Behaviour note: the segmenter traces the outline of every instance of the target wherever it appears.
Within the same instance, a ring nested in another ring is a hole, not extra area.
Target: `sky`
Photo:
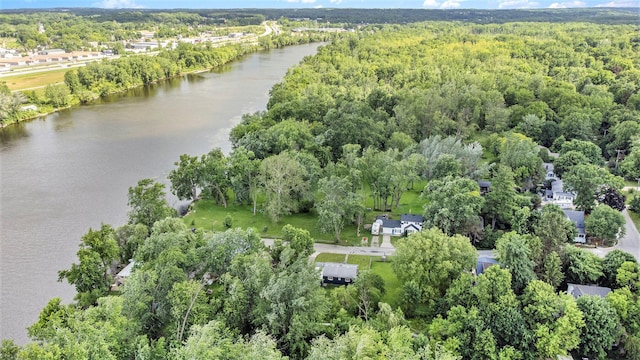
[[[609,7],[640,7],[640,0],[394,0],[236,0],[96,0],[0,0],[0,9],[35,8],[84,7],[111,8],[136,8],[159,9],[191,8],[196,9],[243,8],[397,8],[450,9],[460,8],[489,9],[542,8]]]

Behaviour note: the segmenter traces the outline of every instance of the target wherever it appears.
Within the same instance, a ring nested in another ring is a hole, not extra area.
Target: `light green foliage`
[[[562,144],[560,152],[561,155],[564,155],[570,152],[574,151],[584,155],[588,159],[590,164],[601,166],[604,164],[604,159],[602,155],[602,150],[595,144],[591,142],[579,140],[571,140]]]
[[[582,331],[580,347],[580,353],[584,356],[596,359],[607,359],[607,353],[618,339],[619,333],[620,322],[614,309],[604,298],[597,296],[582,296],[577,301],[578,308],[581,310],[584,316],[585,325]]]
[[[589,237],[598,241],[601,241],[607,244],[611,244],[616,240],[625,235],[625,219],[621,213],[604,204],[599,204],[585,220],[586,231]]]
[[[171,329],[175,335],[175,339],[180,342],[188,337],[188,332],[192,325],[204,325],[211,319],[213,307],[208,302],[206,291],[204,288],[205,283],[192,280],[175,283],[167,296],[170,303],[171,313]]]
[[[515,181],[522,189],[530,189],[541,177],[542,161],[538,155],[539,151],[536,143],[531,139],[519,133],[508,133],[502,143],[499,156],[500,164],[510,167],[514,174]]]
[[[263,333],[258,333],[247,342],[233,334],[233,332],[226,328],[222,322],[217,321],[214,321],[202,326],[197,325],[193,327],[192,334],[188,339],[183,347],[177,348],[172,352],[173,358],[177,360],[204,359],[253,359],[255,355],[259,358],[273,360],[282,358],[282,356],[275,347],[275,342]]]
[[[595,201],[601,193],[608,188],[620,190],[624,183],[622,178],[613,175],[607,170],[591,164],[577,165],[571,168],[564,177],[565,189],[569,191],[575,191],[577,196],[574,202],[577,208],[583,210],[589,214],[595,206]]]
[[[161,220],[167,217],[175,216],[176,212],[168,203],[165,197],[164,185],[156,182],[151,179],[143,179],[138,181],[137,186],[128,188],[128,205],[130,209],[128,213],[129,221],[130,225],[141,224],[150,229],[156,221]]]
[[[328,178],[324,178],[319,181],[319,192],[322,197],[316,204],[316,209],[318,213],[318,226],[322,231],[332,233],[335,237],[336,241],[340,242],[340,235],[346,221],[350,221],[359,216],[364,212],[364,200],[359,194],[352,191],[353,186],[347,179],[334,176]]]
[[[568,283],[589,284],[594,284],[603,276],[602,267],[602,259],[596,255],[585,250],[574,246],[565,246],[565,269],[566,279]]]
[[[448,236],[438,229],[432,229],[413,234],[397,245],[394,261],[392,265],[394,271],[402,283],[415,282],[418,286],[422,295],[421,300],[426,304],[442,296],[453,280],[465,271],[469,271],[474,267],[477,256],[477,252],[470,243],[469,239],[460,235]]]
[[[637,180],[640,176],[640,139],[635,139],[633,143],[630,153],[624,159],[620,164],[620,170],[624,177],[630,180]]]
[[[423,196],[426,201],[423,215],[425,220],[424,227],[438,227],[446,233],[450,235],[455,234],[467,234],[476,232],[479,225],[479,217],[480,211],[484,203],[484,199],[480,194],[477,182],[466,178],[447,178],[440,180],[434,180],[429,182],[424,191]]]
[[[637,263],[635,257],[631,254],[618,249],[616,249],[606,254],[602,262],[603,272],[605,282],[605,286],[616,288],[616,278],[618,273],[618,269],[622,266],[623,263],[628,262]]]
[[[178,167],[169,173],[168,178],[171,183],[171,192],[181,200],[191,199],[191,201],[195,201],[197,199],[198,181],[200,174],[200,160],[195,156],[190,156],[186,154],[182,154],[180,157],[180,161],[173,164]]]
[[[481,161],[483,150],[482,146],[477,142],[465,145],[459,139],[452,136],[444,137],[437,135],[425,139],[419,143],[419,151],[423,155],[427,162],[427,167],[423,176],[430,178],[444,177],[443,170],[448,169],[444,172],[461,171],[462,173],[457,175],[464,175],[476,179],[484,177],[488,169]],[[450,161],[455,160],[459,165],[456,165]],[[459,166],[461,169],[455,169]],[[441,159],[444,155],[445,159]]]
[[[205,155],[200,158],[200,167],[197,181],[198,185],[202,190],[203,197],[212,199],[217,203],[227,207],[227,191],[230,185],[228,174],[229,171],[228,160],[219,148],[215,148]]]
[[[297,211],[299,207],[299,198],[310,190],[310,184],[304,181],[304,177],[307,173],[303,166],[289,153],[284,153],[264,159],[261,165],[262,183],[263,189],[266,195],[265,211],[274,223],[277,223],[283,215],[287,215]]]
[[[310,234],[308,230],[293,227],[289,223],[282,228],[283,241],[288,242],[289,247],[294,250],[299,258],[305,258],[311,255],[314,251],[313,247],[314,241]]]
[[[573,240],[577,232],[576,226],[566,217],[561,208],[555,205],[547,205],[542,208],[540,218],[534,223],[533,230],[534,235],[541,240],[539,256],[535,260],[539,267],[542,262],[552,251],[562,255],[562,249],[563,245]]]
[[[561,177],[572,168],[577,165],[583,165],[591,163],[589,159],[583,153],[573,150],[561,154],[554,162],[554,172],[557,176]]]
[[[299,259],[272,277],[269,282],[260,292],[261,303],[256,313],[255,324],[261,327],[278,341],[278,346],[284,353],[293,357],[301,358],[307,354],[309,345],[304,340],[317,335],[320,331],[320,324],[326,313],[326,301],[323,290],[319,286],[319,277],[317,272],[312,266],[308,264],[307,259]]]
[[[508,167],[500,165],[495,170],[494,175],[491,179],[491,191],[484,195],[484,200],[483,212],[490,220],[491,228],[495,229],[498,222],[509,228],[515,213],[519,207],[518,204],[518,196],[515,190],[515,183],[513,173]]]
[[[510,271],[513,277],[512,286],[513,290],[519,294],[526,287],[528,283],[536,278],[534,270],[535,264],[531,256],[531,251],[526,237],[518,234],[514,232],[510,232],[503,235],[496,243],[496,248],[498,255],[498,259],[503,266]]]
[[[79,264],[73,263],[70,269],[59,271],[58,276],[59,281],[65,279],[71,284],[75,285],[77,293],[76,298],[80,306],[85,307],[95,303],[98,298],[107,294],[110,288],[112,280],[109,270],[114,260],[118,259],[119,253],[118,243],[115,238],[115,230],[109,225],[103,223],[99,231],[91,229],[83,236],[77,254],[79,260]]]
[[[577,348],[580,343],[581,330],[585,325],[584,318],[575,301],[570,295],[555,292],[554,288],[550,285],[538,280],[534,280],[528,284],[524,291],[522,298],[523,311],[529,326],[535,333],[536,357],[544,358],[567,354],[567,352]]]
[[[235,148],[229,157],[229,173],[230,185],[234,192],[236,201],[240,203],[253,202],[253,214],[256,215],[257,205],[258,188],[260,179],[260,161],[255,158],[255,154],[243,147]]]
[[[554,251],[553,251],[543,259],[542,268],[539,274],[539,278],[552,286],[557,289],[560,285],[564,279],[565,275],[562,271],[562,262],[559,255]]]
[[[616,275],[616,285],[619,287],[628,287],[631,291],[636,292],[640,289],[640,268],[635,261],[624,261],[617,270]]]

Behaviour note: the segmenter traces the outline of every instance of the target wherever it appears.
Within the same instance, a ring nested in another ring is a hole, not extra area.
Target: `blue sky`
[[[0,9],[21,8],[83,7],[118,8],[140,8],[161,9],[184,8],[312,8],[316,7],[333,8],[409,8],[444,9],[467,8],[495,9],[532,8],[610,7],[640,7],[640,0],[395,0],[256,0],[148,0],[0,0]]]

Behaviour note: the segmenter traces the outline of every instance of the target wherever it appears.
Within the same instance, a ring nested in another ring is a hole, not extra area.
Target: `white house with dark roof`
[[[545,180],[555,180],[558,178],[557,177],[554,171],[554,164],[550,163],[544,163],[542,164],[545,170]]]
[[[563,210],[566,217],[574,223],[577,229],[577,234],[575,238],[574,237],[574,242],[581,243],[586,243],[586,232],[585,225],[584,221],[585,215],[584,211],[568,210]]]
[[[373,224],[371,229],[373,235],[386,235],[397,236],[408,235],[412,233],[422,231],[423,219],[421,215],[406,214],[402,214],[400,220],[389,219],[387,215],[378,216]]]

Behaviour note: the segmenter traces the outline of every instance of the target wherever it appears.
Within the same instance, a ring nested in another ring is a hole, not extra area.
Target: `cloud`
[[[637,7],[638,5],[638,1],[636,0],[614,0],[607,3],[599,4],[595,5],[595,7]]]
[[[456,8],[460,8],[460,1],[456,0],[447,0],[440,5],[440,9],[447,9]]]
[[[513,9],[530,8],[534,8],[539,6],[540,4],[539,2],[526,0],[510,0],[499,3],[498,8],[501,9],[505,9],[509,8]]]
[[[316,2],[316,0],[287,0],[288,3],[300,3],[298,2],[305,4],[312,4]]]
[[[318,5],[314,6],[314,8],[319,9],[323,8],[323,5]]]
[[[558,3],[553,3],[547,8],[558,8],[556,9],[563,8],[575,8],[586,7],[586,3],[578,0],[574,0],[574,1]]]
[[[143,8],[143,6],[139,5],[138,5],[132,0],[103,0],[102,2],[94,4],[97,7],[109,9],[136,8]]]
[[[332,4],[337,4],[335,5],[340,4],[342,3],[342,0],[330,0],[331,5]]]
[[[438,1],[434,0],[425,0],[422,6],[426,8],[436,8],[440,5]]]

